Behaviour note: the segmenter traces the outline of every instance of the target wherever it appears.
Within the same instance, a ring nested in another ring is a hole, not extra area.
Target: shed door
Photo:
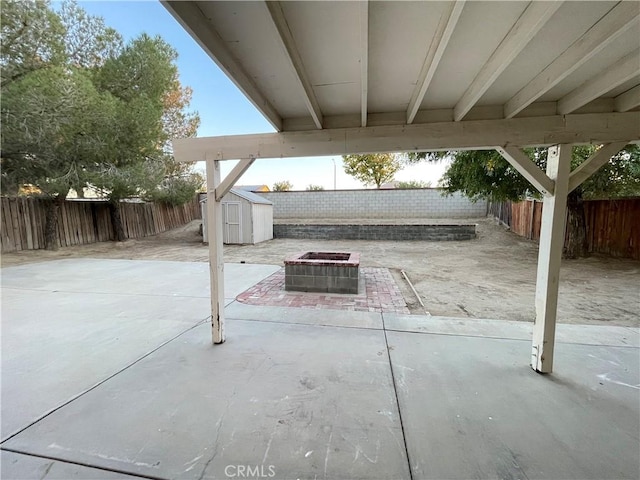
[[[238,244],[242,243],[241,212],[241,203],[237,202],[229,202],[223,204],[225,210],[223,215],[224,221],[224,226],[223,239],[225,244]]]

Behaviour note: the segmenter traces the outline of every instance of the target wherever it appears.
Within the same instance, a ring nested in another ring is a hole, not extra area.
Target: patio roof
[[[405,132],[407,125],[438,124],[438,129],[412,129],[416,137],[432,137],[424,146],[418,140],[370,145],[360,133],[358,145],[335,147],[329,151],[309,146],[305,149],[253,149],[252,155],[270,157],[354,153],[370,149],[399,150],[485,147],[510,143],[519,145],[624,140],[637,139],[640,122],[636,113],[640,104],[640,4],[636,2],[512,2],[508,1],[408,2],[222,2],[164,1],[165,6],[278,131],[286,132],[394,126]],[[247,153],[219,148],[221,160]],[[327,140],[326,133],[309,139]],[[507,121],[533,117],[538,121]],[[394,135],[398,129],[380,131]],[[483,135],[493,125],[492,135]],[[472,137],[461,144],[460,137]]]

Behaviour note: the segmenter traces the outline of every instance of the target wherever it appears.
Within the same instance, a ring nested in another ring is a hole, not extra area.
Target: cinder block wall
[[[320,218],[430,218],[463,218],[484,217],[487,213],[487,201],[479,201],[475,204],[458,193],[451,196],[442,196],[439,189],[391,189],[387,190],[345,190],[270,192],[258,193],[274,203],[274,219],[301,218],[307,219]]]
[[[335,240],[376,240],[399,241],[416,240],[427,241],[470,240],[476,238],[476,225],[352,225],[338,224],[324,225],[274,224],[274,238],[320,239]]]

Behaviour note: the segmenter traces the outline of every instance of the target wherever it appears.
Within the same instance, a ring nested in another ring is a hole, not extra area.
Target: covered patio
[[[169,479],[258,478],[295,479],[407,479],[514,478],[637,479],[639,468],[640,395],[639,328],[555,324],[566,194],[628,143],[640,140],[640,5],[636,2],[168,2],[164,4],[275,127],[277,133],[183,140],[173,143],[178,160],[207,162],[210,264],[127,260],[63,260],[2,269],[2,379],[1,478],[124,478]],[[457,149],[498,149],[545,197],[537,280],[536,323],[246,305],[235,300],[238,295],[277,271],[279,266],[223,263],[220,200],[256,159],[376,152]],[[570,172],[571,144],[604,145],[584,166]],[[534,144],[552,147],[547,172],[540,171],[521,150]],[[226,179],[220,179],[220,161],[241,160]]]
[[[389,2],[187,2],[167,0],[164,5],[275,128],[276,133],[174,140],[174,154],[179,161],[206,161],[209,202],[208,218],[211,262],[212,342],[224,343],[223,271],[220,200],[257,158],[303,157],[383,152],[406,152],[466,149],[495,149],[544,196],[535,305],[536,313],[529,364],[540,373],[552,373],[553,367],[559,274],[565,230],[567,195],[628,144],[640,140],[640,5],[636,2]],[[596,144],[600,147],[593,156],[571,172],[572,145]],[[549,146],[546,173],[537,167],[521,149],[531,146]],[[220,178],[220,161],[240,160],[225,180]]]

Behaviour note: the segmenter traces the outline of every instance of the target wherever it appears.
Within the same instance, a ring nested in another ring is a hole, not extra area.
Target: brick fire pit
[[[358,294],[358,287],[360,254],[356,252],[303,252],[289,257],[284,261],[285,267],[285,290],[289,291]]]

